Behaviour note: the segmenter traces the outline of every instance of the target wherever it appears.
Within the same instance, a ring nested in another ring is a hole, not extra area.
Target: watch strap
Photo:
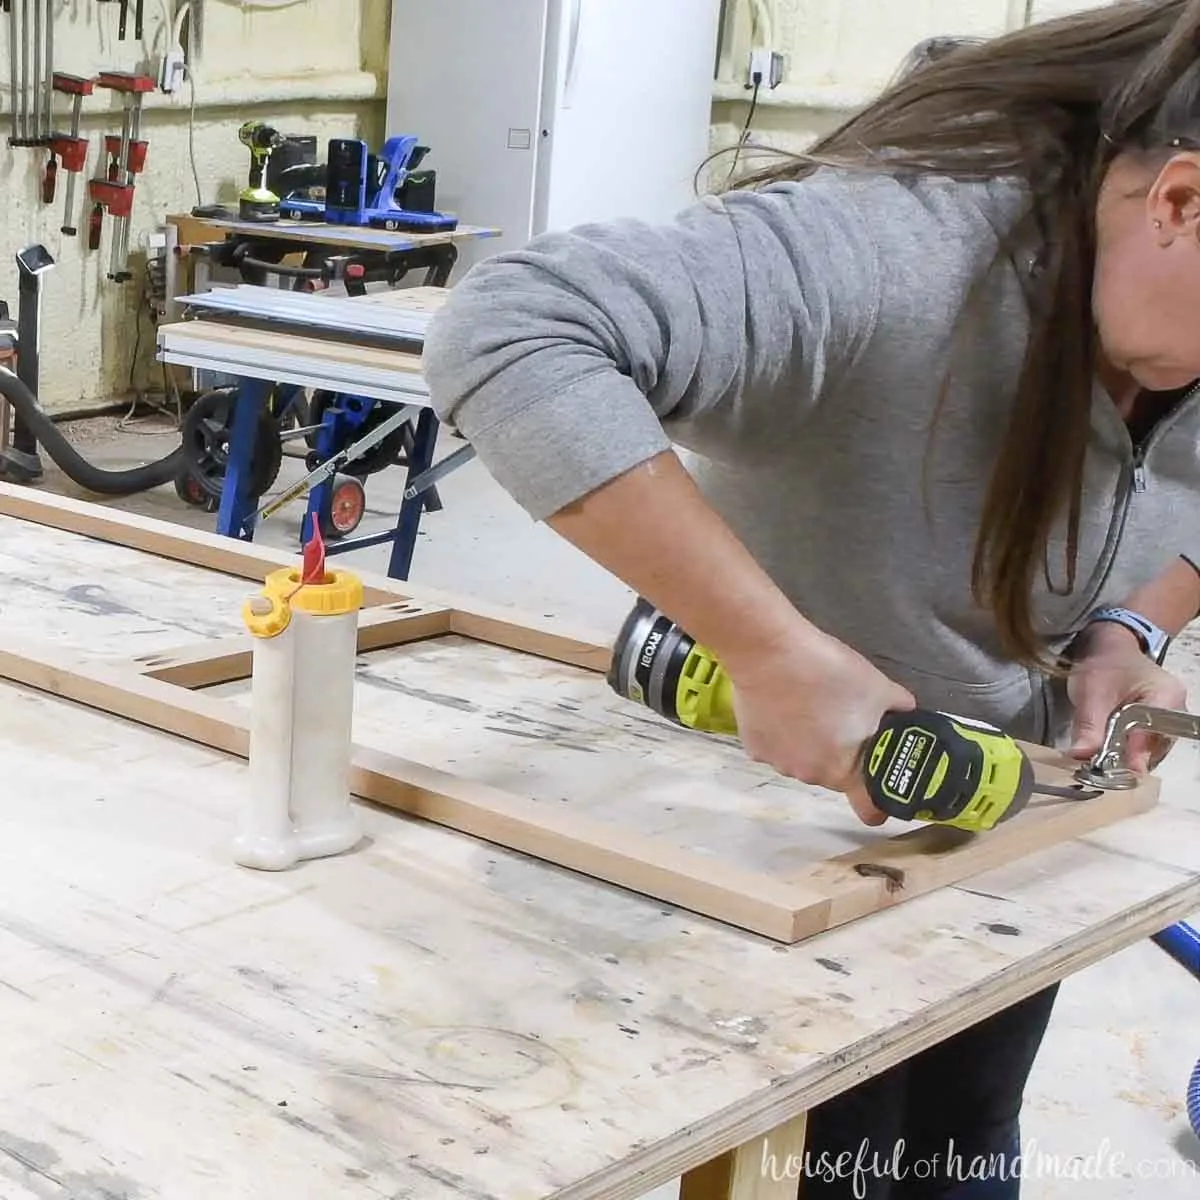
[[[1158,664],[1162,664],[1172,640],[1168,633],[1142,615],[1125,608],[1117,606],[1106,606],[1095,609],[1088,617],[1088,624],[1099,622],[1112,622],[1124,626],[1137,636],[1144,652]]]

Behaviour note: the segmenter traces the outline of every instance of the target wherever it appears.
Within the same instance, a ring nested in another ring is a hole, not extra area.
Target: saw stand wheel
[[[320,512],[319,525],[323,539],[333,541],[348,536],[356,530],[362,519],[366,508],[365,489],[360,479],[349,475],[336,475],[332,482],[329,502],[325,511]]]
[[[182,443],[184,465],[174,482],[177,494],[185,503],[214,513],[219,506],[229,457],[229,446],[237,393],[236,387],[214,389],[199,396],[189,408],[182,425]],[[263,496],[277,479],[283,459],[280,421],[265,408],[260,417],[251,471],[250,492],[256,498]]]

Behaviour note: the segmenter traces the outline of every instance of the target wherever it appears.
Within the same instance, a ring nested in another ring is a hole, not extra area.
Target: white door
[[[628,215],[663,222],[696,199],[695,178],[709,152],[712,98],[721,6],[720,0],[558,0],[553,40],[556,50],[548,85],[549,158],[543,166],[544,184],[537,214],[539,227],[564,228],[590,221]]]
[[[412,133],[431,149],[424,165],[437,171],[437,207],[455,213],[463,224],[500,227],[504,238],[460,247],[460,262],[466,263],[502,248],[523,245],[532,236],[549,0],[393,0],[386,135]]]

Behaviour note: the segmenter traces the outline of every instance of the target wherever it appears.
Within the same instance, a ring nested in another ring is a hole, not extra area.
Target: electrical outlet
[[[186,72],[186,62],[183,49],[175,45],[164,54],[160,67],[158,84],[161,91],[168,94],[172,94],[181,88]]]
[[[750,51],[746,88],[758,86],[769,89],[773,89],[779,86],[783,78],[784,61],[782,53],[764,48],[760,48]]]

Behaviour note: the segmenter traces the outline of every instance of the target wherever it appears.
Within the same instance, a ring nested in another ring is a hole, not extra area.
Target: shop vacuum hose
[[[1198,1061],[1193,1071],[1187,1094],[1187,1110],[1190,1123],[1196,1136],[1200,1139],[1200,1061]]]
[[[1198,978],[1200,978],[1200,933],[1188,923],[1180,922],[1154,935],[1152,940]],[[1200,1060],[1193,1069],[1187,1092],[1186,1105],[1189,1121],[1196,1136],[1200,1139]]]
[[[79,454],[42,408],[33,392],[8,368],[0,367],[0,395],[10,404],[59,468],[70,478],[84,489],[101,495],[120,496],[140,493],[173,481],[181,472],[184,462],[182,445],[163,458],[140,467],[122,470],[103,470],[89,462]]]

